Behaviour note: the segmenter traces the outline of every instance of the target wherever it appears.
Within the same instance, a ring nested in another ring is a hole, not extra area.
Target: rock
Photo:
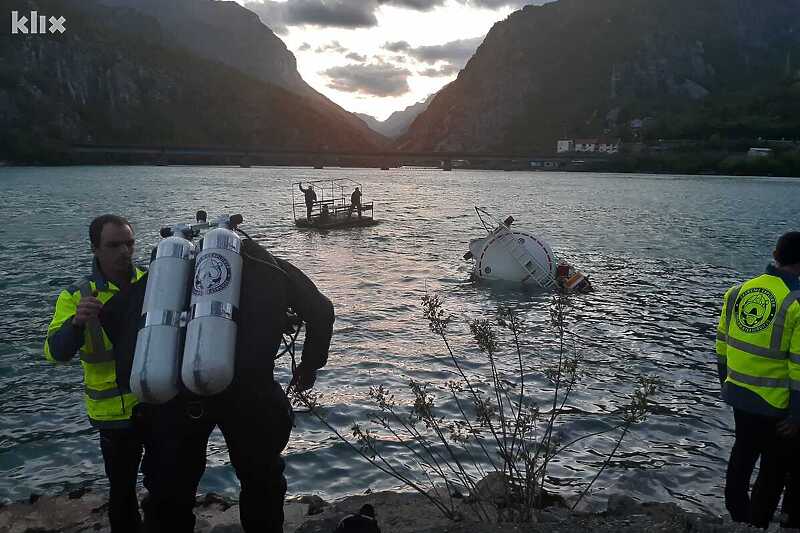
[[[615,494],[608,497],[607,512],[610,515],[624,515],[629,514],[638,508],[638,502],[633,498],[625,495]]]
[[[203,497],[197,501],[196,506],[208,507],[212,505],[217,505],[224,511],[231,507],[234,503],[225,498],[225,497],[212,492],[207,494]]]
[[[563,522],[569,519],[573,515],[566,507],[551,507],[541,511],[539,515],[539,521],[543,523]]]
[[[339,513],[320,520],[310,521],[305,523],[295,530],[295,533],[332,533],[338,525],[341,520],[348,515],[345,513]]]
[[[447,485],[443,483],[437,483],[432,488],[427,491],[428,495],[435,499],[437,499],[447,505],[449,505],[453,499],[460,499],[464,497],[463,495],[464,491],[463,488],[451,485]]]
[[[309,505],[307,515],[314,515],[320,513],[329,504],[317,495],[302,495],[298,501],[301,503]]]
[[[72,491],[68,493],[68,498],[71,499],[78,499],[82,497],[89,492],[89,489],[84,487],[85,488],[80,488]]]
[[[474,494],[470,495],[473,502],[475,499],[496,504],[500,504],[506,501],[509,496],[507,481],[505,474],[498,472],[492,472],[479,481],[475,486]]]
[[[209,530],[209,533],[242,533],[243,529],[238,525],[226,525],[224,526],[216,526]]]
[[[284,507],[284,522],[286,531],[291,531],[305,522],[308,515],[309,505],[297,502],[289,502]]]

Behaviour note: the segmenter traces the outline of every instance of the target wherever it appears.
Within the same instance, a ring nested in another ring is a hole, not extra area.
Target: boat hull
[[[519,283],[535,286],[539,285],[535,277],[523,266],[529,259],[533,261],[540,276],[551,279],[555,277],[557,264],[557,260],[548,243],[529,233],[511,230],[506,232],[494,233],[484,238],[472,239],[469,246],[474,262],[472,273],[475,278],[488,281],[501,281]],[[510,250],[512,246],[511,239],[516,240],[513,244],[525,252],[524,260],[516,259]]]

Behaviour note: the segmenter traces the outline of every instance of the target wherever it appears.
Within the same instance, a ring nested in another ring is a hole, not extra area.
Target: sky
[[[368,114],[384,121],[391,113],[423,100],[455,79],[457,74],[466,64],[494,23],[503,19],[526,4],[541,4],[545,0],[236,0],[241,4],[257,13],[263,22],[281,38],[296,57],[300,74],[309,85],[349,111]]]

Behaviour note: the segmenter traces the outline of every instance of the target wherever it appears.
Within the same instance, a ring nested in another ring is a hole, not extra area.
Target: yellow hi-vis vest
[[[112,343],[97,320],[83,327],[83,343],[79,350],[80,358],[84,373],[84,396],[87,413],[93,426],[104,428],[126,427],[129,423],[133,408],[139,402],[126,385],[119,388],[116,377],[116,362],[114,358]],[[119,292],[119,288],[107,281],[100,284],[90,278],[61,292],[57,301],[54,316],[48,328],[44,348],[45,357],[52,362],[65,362],[65,360],[55,358],[51,349],[51,336],[63,327],[71,327],[71,320],[75,315],[78,304],[82,296],[90,296],[96,291],[96,297],[104,304]],[[145,271],[135,268],[132,282],[136,282],[144,275]]]
[[[726,291],[717,332],[716,351],[722,367],[727,366],[726,384],[732,384],[753,392],[775,409],[783,410],[790,408],[790,391],[800,391],[800,291],[791,292],[782,278],[769,274],[764,274]],[[796,415],[799,406],[792,406]]]

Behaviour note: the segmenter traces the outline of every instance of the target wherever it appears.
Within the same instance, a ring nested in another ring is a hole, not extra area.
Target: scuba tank
[[[142,324],[138,333],[130,381],[131,391],[143,402],[157,404],[166,403],[178,394],[178,382],[179,360],[182,339],[181,316],[186,307],[188,283],[192,273],[191,265],[195,247],[188,239],[175,234],[174,228],[161,228],[162,239],[155,251],[155,256],[150,265],[142,312]]]
[[[233,379],[237,328],[236,319],[238,311],[242,270],[241,239],[232,229],[243,220],[241,215],[221,218],[217,223],[217,227],[206,234],[202,244],[202,251],[197,255],[194,274],[189,319],[187,327],[181,374],[184,385],[194,393],[204,396],[214,395],[226,389]]]

